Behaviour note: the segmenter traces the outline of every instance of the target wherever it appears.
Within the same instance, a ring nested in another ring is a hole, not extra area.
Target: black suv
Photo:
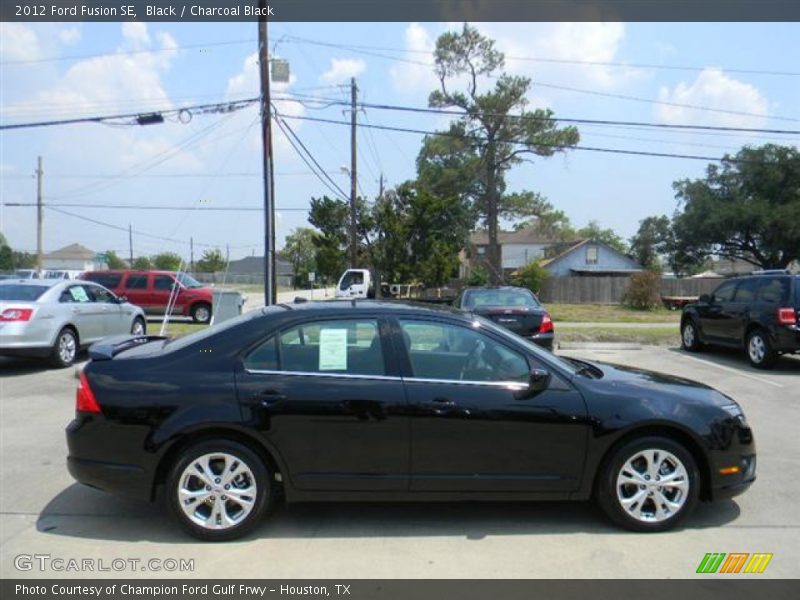
[[[800,325],[797,320],[800,309],[800,275],[793,275],[786,271],[762,271],[749,276],[732,279],[724,282],[710,295],[701,295],[698,302],[687,305],[684,309],[681,321],[682,346],[686,350],[694,352],[701,350],[707,344],[743,348],[752,364],[759,368],[771,368],[780,354],[800,352]]]

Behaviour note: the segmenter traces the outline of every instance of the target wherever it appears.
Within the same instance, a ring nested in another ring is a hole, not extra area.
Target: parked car
[[[42,277],[41,273],[35,269],[17,269],[14,273],[14,277],[18,279],[38,279]]]
[[[745,491],[755,478],[756,454],[752,433],[737,402],[704,384],[641,370],[559,357],[484,318],[456,310],[386,302],[350,300],[270,306],[176,340],[122,337],[94,344],[79,380],[75,419],[67,426],[68,468],[76,480],[96,488],[148,500],[164,496],[172,514],[190,534],[206,540],[233,539],[251,530],[278,502],[408,500],[587,500],[594,497],[616,524],[638,531],[662,531],[676,526],[690,514],[698,501],[729,497]]]
[[[146,329],[144,312],[100,286],[92,283],[52,279],[19,280],[0,280],[0,356],[22,356],[46,358],[56,367],[65,367],[72,364],[81,348],[105,337],[121,334],[145,335]]]
[[[211,320],[213,301],[213,289],[203,285],[187,274],[167,271],[110,270],[85,272],[82,279],[98,283],[113,291],[118,295],[127,297],[131,302],[143,308],[147,314],[162,315],[166,313],[169,303],[173,302],[172,315],[189,316],[196,322],[207,323]]]
[[[44,278],[51,279],[79,279],[83,271],[77,270],[47,270],[44,274]]]
[[[508,287],[478,287],[464,288],[453,303],[457,308],[483,316],[547,349],[552,349],[554,337],[554,324],[549,314],[532,291],[526,288],[506,286]]]
[[[800,313],[800,275],[793,275],[786,271],[766,271],[726,281],[716,288],[713,293],[700,296],[698,302],[686,306],[682,314],[681,325],[682,347],[689,352],[701,351],[706,345],[724,346],[744,349],[751,364],[758,368],[771,368],[780,355],[800,352],[800,325],[797,318]]]

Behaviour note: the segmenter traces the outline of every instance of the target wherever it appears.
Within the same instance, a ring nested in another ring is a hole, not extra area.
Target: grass
[[[166,335],[175,338],[180,337],[204,329],[209,325],[199,323],[179,321],[174,321],[170,320],[167,330]],[[147,333],[153,335],[159,334],[162,323],[161,320],[148,320],[147,325]]]
[[[605,342],[630,343],[646,345],[675,346],[680,345],[680,335],[677,327],[655,327],[644,329],[605,328],[569,329],[563,329],[556,332],[556,343],[563,342]]]
[[[613,322],[636,323],[641,322],[676,323],[680,322],[680,311],[671,311],[661,307],[652,311],[636,310],[619,305],[583,304],[547,304],[546,308],[555,322]]]

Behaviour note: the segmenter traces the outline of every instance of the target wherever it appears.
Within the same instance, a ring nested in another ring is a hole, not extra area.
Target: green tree
[[[318,235],[313,229],[305,227],[301,227],[293,230],[286,238],[284,247],[279,254],[283,258],[292,264],[295,280],[295,286],[303,286],[307,284],[308,280],[308,273],[316,271],[316,255],[317,247],[315,244],[315,240]]]
[[[0,244],[0,271],[11,271],[15,269],[14,260],[14,255],[13,251],[9,245],[5,243]]]
[[[610,246],[623,254],[627,254],[628,248],[623,239],[612,229],[602,228],[597,221],[592,220],[584,227],[575,232],[577,238],[590,239],[602,242]]]
[[[225,258],[220,249],[206,249],[201,258],[196,262],[195,270],[202,273],[213,273],[226,270],[227,264]]]
[[[445,164],[452,159],[469,178],[457,188],[474,199],[473,210],[487,228],[489,239],[487,254],[491,281],[496,283],[502,280],[498,227],[499,219],[531,215],[533,206],[539,197],[531,192],[507,193],[505,174],[513,167],[534,156],[550,156],[577,144],[580,137],[575,127],[559,128],[550,109],[527,110],[531,79],[500,72],[504,66],[504,55],[494,47],[494,41],[484,37],[476,29],[465,24],[461,32],[447,32],[438,37],[434,53],[435,69],[441,87],[429,95],[429,106],[436,108],[456,108],[466,113],[440,135],[460,139],[462,143],[425,141],[429,150],[432,145],[435,151],[428,159],[433,159],[435,164]],[[494,78],[494,87],[483,93],[479,92],[479,83]],[[467,83],[462,91],[452,87],[465,78]]]
[[[149,270],[153,268],[152,262],[149,258],[145,256],[140,256],[142,257],[135,258],[131,267],[131,268],[139,270]]]
[[[183,263],[182,258],[177,254],[173,252],[164,252],[155,255],[151,258],[154,268],[162,270],[173,271],[178,271]]]
[[[533,261],[516,270],[512,276],[512,281],[514,285],[525,287],[538,294],[545,279],[549,276],[549,272],[537,261]]]
[[[26,269],[35,268],[37,265],[37,258],[35,254],[22,251],[13,251],[14,261],[14,269]]]
[[[800,258],[800,151],[795,147],[768,144],[758,147],[744,147],[733,157],[725,155],[721,165],[709,164],[704,179],[676,181],[674,187],[680,205],[673,221],[676,260],[697,263],[711,255],[742,260],[763,268],[785,268],[794,260]]]
[[[650,270],[661,270],[664,261],[671,262],[671,255],[674,245],[671,220],[665,215],[648,217],[640,221],[638,231],[630,240],[631,255],[638,263]]]
[[[312,198],[309,213],[309,223],[321,233],[313,239],[316,248],[315,257],[317,268],[323,281],[336,281],[348,265],[347,249],[349,240],[349,225],[350,215],[348,203],[338,199],[324,196],[320,198]]]
[[[123,269],[127,268],[127,264],[119,257],[115,251],[111,250],[107,250],[104,254],[106,263],[109,269]]]

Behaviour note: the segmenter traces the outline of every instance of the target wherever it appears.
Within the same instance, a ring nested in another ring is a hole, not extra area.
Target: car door
[[[397,323],[400,346],[405,349],[402,362],[411,418],[411,489],[421,491],[474,492],[565,492],[577,489],[584,464],[587,435],[585,418],[586,408],[581,394],[553,370],[548,389],[523,399],[519,391],[526,389],[532,368],[545,368],[521,348],[511,346],[477,327],[436,320],[400,319]]]
[[[757,300],[758,290],[763,279],[752,277],[740,281],[728,310],[731,317],[729,325],[721,333],[725,342],[732,344],[741,344],[744,340],[745,331],[752,315],[757,314]]]
[[[731,331],[734,327],[734,316],[732,312],[732,303],[738,281],[734,280],[721,284],[712,294],[709,302],[698,309],[701,330],[704,338],[708,341],[727,343],[725,342],[731,339]]]
[[[105,335],[104,328],[105,312],[100,304],[93,301],[90,290],[83,284],[73,284],[66,287],[59,297],[59,303],[67,307],[68,319],[75,324],[81,345],[100,339]]]
[[[148,285],[148,273],[129,273],[125,279],[123,286],[123,294],[128,300],[132,304],[140,306],[147,312],[154,312],[154,308],[151,304],[147,287]]]
[[[172,275],[160,274],[152,274],[151,284],[149,289],[150,293],[151,303],[154,307],[158,307],[159,312],[166,313],[167,309],[171,302],[173,306],[172,311],[173,314],[182,314],[182,308],[181,287]]]
[[[377,491],[408,490],[409,432],[405,393],[402,381],[393,366],[396,362],[389,341],[386,322],[377,317],[338,319],[318,319],[297,323],[265,339],[245,355],[237,373],[237,388],[245,423],[259,431],[277,449],[287,464],[292,485],[299,490]]]
[[[108,336],[129,333],[130,328],[130,324],[126,318],[124,323],[123,318],[122,306],[111,292],[101,286],[88,283],[84,285],[96,305],[103,310],[103,335]]]

